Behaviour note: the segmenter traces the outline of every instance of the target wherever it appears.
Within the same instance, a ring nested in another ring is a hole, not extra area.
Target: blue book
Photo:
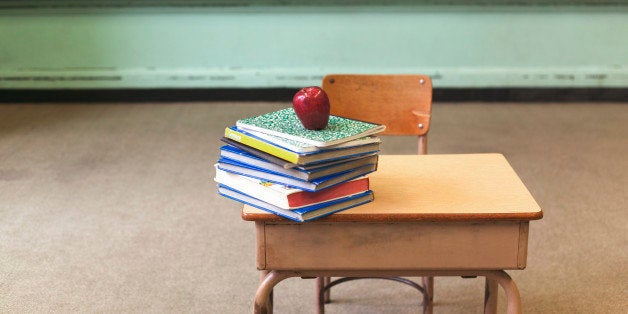
[[[220,150],[221,157],[257,168],[265,169],[269,172],[294,178],[308,181],[322,177],[372,164],[376,165],[378,161],[378,155],[375,153],[370,153],[353,157],[307,167],[301,166],[287,169],[283,167],[230,145],[223,145]]]
[[[356,168],[336,173],[311,180],[305,180],[298,178],[290,177],[283,174],[276,173],[264,168],[260,168],[233,160],[227,158],[221,157],[216,165],[218,169],[225,171],[258,179],[266,181],[285,185],[291,187],[313,192],[322,190],[353,179],[363,176],[372,172],[376,171],[377,164],[369,164]]]
[[[302,222],[309,221],[330,215],[334,213],[367,203],[373,201],[373,192],[369,190],[362,193],[331,201],[310,206],[302,207],[292,210],[283,209],[237,191],[223,185],[218,185],[218,193],[223,196],[231,199],[292,220],[298,222]]]

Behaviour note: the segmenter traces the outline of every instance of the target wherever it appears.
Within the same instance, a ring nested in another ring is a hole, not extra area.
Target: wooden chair
[[[432,82],[428,76],[420,75],[376,75],[332,74],[324,77],[322,85],[330,100],[331,106],[331,114],[387,125],[384,135],[418,135],[418,154],[427,154],[427,135],[430,125],[432,94]],[[423,287],[405,278],[394,277],[382,279],[394,280],[415,287],[423,293],[423,303],[424,309],[430,309],[433,298],[433,277],[422,277]],[[333,280],[329,277],[317,277],[316,293],[323,299],[318,301],[321,307],[330,302],[330,288],[338,283],[361,278],[347,277]],[[324,309],[319,309],[320,313]]]

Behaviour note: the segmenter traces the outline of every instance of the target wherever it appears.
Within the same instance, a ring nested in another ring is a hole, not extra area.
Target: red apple
[[[297,116],[305,128],[311,130],[322,130],[327,126],[330,114],[330,105],[328,97],[324,90],[316,86],[311,86],[300,89],[293,97],[293,107]]]

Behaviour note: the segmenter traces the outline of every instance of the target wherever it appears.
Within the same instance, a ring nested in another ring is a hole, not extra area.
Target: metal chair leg
[[[258,288],[255,295],[254,304],[254,314],[271,314],[273,310],[271,305],[269,303],[274,286],[278,283],[287,278],[294,276],[294,274],[289,272],[270,271],[265,275]]]
[[[520,294],[518,289],[515,283],[509,275],[505,271],[501,270],[496,270],[494,271],[488,271],[483,274],[489,281],[493,281],[498,284],[504,289],[507,299],[507,314],[518,314],[522,312],[522,308]],[[497,295],[497,288],[492,286],[493,284],[489,282],[489,286],[491,290],[495,290],[494,297],[498,296]]]
[[[498,288],[498,283],[494,280],[486,278],[485,283],[485,291],[484,314],[493,314],[497,313]]]
[[[425,314],[431,314],[433,310],[434,285],[434,277],[422,277],[422,281],[425,291],[423,303],[424,311]]]
[[[325,288],[325,277],[317,277],[315,278],[316,282],[316,291],[316,305],[317,313],[324,313],[324,308],[325,300],[324,295],[319,292],[323,291]]]
[[[273,311],[273,290],[271,290],[269,294],[268,300],[266,300],[265,307],[264,311],[265,311],[268,313],[272,313]],[[260,271],[260,285],[262,284],[269,272],[268,270],[264,270]]]

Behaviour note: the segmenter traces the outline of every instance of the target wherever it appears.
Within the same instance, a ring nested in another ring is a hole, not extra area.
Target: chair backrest
[[[322,87],[328,95],[330,101],[332,114],[386,125],[386,131],[381,134],[388,135],[418,135],[418,139],[419,153],[426,153],[427,147],[427,135],[430,125],[432,94],[432,83],[430,77],[423,75],[381,75],[359,74],[330,74],[323,78]]]

